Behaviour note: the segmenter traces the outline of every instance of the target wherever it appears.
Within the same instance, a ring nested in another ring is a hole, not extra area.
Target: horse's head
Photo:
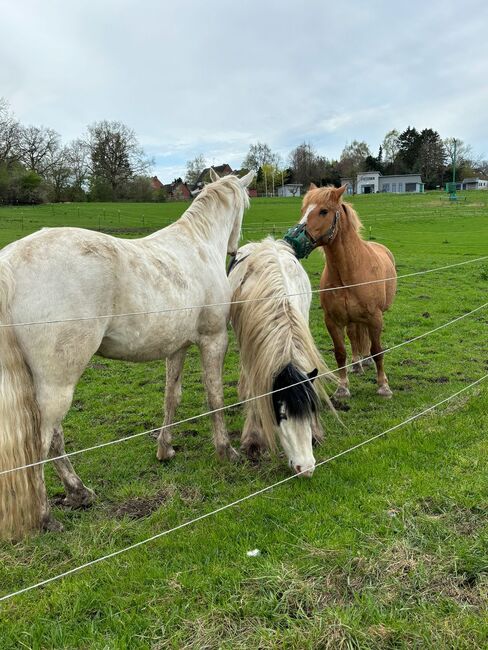
[[[313,419],[317,417],[319,405],[319,398],[313,386],[313,382],[317,374],[317,368],[307,374],[300,371],[292,364],[288,364],[276,378],[273,385],[273,399],[274,414],[278,427],[278,434],[281,445],[288,459],[289,466],[297,473],[304,476],[311,477],[315,468],[315,459],[313,453],[312,441],[313,437],[312,426]]]
[[[237,251],[239,242],[244,211],[249,207],[249,195],[247,189],[254,177],[255,172],[251,171],[241,178],[231,175],[220,178],[213,168],[210,168],[210,178],[213,184],[230,184],[234,191],[235,197],[234,205],[235,209],[233,217],[233,223],[228,242],[227,253],[230,255],[235,255]]]
[[[317,188],[312,182],[310,187],[303,200],[302,207],[302,217],[300,222],[304,227],[307,235],[314,247],[319,246],[323,246],[332,243],[335,238],[340,227],[341,212],[342,204],[342,196],[347,186],[345,185],[339,188],[331,187]]]

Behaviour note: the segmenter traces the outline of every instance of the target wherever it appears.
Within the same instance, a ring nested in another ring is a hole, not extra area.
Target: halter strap
[[[231,255],[231,259],[227,270],[227,276],[229,276],[232,270],[240,263],[246,259],[249,255],[249,254],[237,259],[237,253],[233,255]]]
[[[335,235],[340,216],[340,212],[341,211],[337,210],[332,223],[325,233],[316,239],[313,238],[307,231],[307,235],[312,242],[316,246],[322,245],[326,245],[332,240]]]

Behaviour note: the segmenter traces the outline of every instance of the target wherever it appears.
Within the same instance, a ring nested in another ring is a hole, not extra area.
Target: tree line
[[[456,179],[488,175],[488,161],[475,157],[469,145],[453,137],[442,139],[438,132],[429,128],[420,131],[410,126],[402,132],[391,130],[385,136],[375,157],[366,142],[355,140],[344,147],[339,159],[330,159],[318,153],[310,143],[304,142],[292,150],[285,161],[265,143],[259,142],[250,146],[248,153],[242,164],[244,170],[254,169],[257,173],[255,186],[259,194],[274,194],[278,185],[292,183],[306,186],[312,182],[318,185],[339,185],[341,178],[347,177],[355,181],[358,174],[367,171],[378,171],[385,175],[413,173],[420,173],[427,190],[441,187],[452,178],[455,152]],[[186,181],[191,183],[206,165],[205,158],[201,155],[187,163]]]
[[[88,126],[82,136],[64,145],[58,132],[50,128],[21,124],[11,112],[7,102],[0,98],[0,204],[93,200],[98,201],[129,200],[142,201],[165,200],[164,190],[154,190],[148,173],[154,163],[144,153],[133,130],[117,121],[99,121]],[[456,147],[456,177],[488,176],[488,161],[475,158],[469,145],[453,137],[443,139],[435,130],[428,128],[419,131],[410,126],[402,132],[393,129],[387,133],[375,157],[366,142],[355,140],[344,147],[339,159],[328,158],[317,152],[311,144],[304,142],[292,150],[285,160],[265,143],[251,144],[242,165],[243,170],[254,169],[257,173],[254,185],[259,194],[275,194],[279,185],[294,183],[306,186],[311,182],[320,185],[339,185],[342,177],[354,178],[363,171],[379,171],[384,174],[420,173],[427,189],[434,189],[451,180]],[[192,188],[201,172],[208,166],[203,153],[187,163],[186,181]]]
[[[153,190],[147,173],[152,164],[140,146],[134,132],[127,126],[119,122],[99,121],[88,126],[84,135],[67,144],[62,144],[60,135],[51,128],[21,124],[11,112],[6,101],[0,98],[0,202],[5,204],[92,200],[96,201],[131,200],[149,201],[159,197]]]

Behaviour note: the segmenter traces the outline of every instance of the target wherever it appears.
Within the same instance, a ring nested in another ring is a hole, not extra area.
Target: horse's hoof
[[[361,362],[357,362],[348,368],[348,372],[360,375],[364,373],[363,367]]]
[[[63,499],[63,505],[68,506],[73,509],[79,509],[86,508],[92,505],[96,497],[95,491],[85,487],[79,490],[71,492]]]
[[[230,445],[223,446],[218,446],[217,453],[220,459],[224,461],[237,462],[240,460],[240,456],[238,452]]]
[[[333,396],[337,399],[346,399],[351,397],[351,395],[349,389],[345,386],[339,386],[335,392]]]
[[[371,357],[365,357],[367,358],[363,358],[361,362],[363,368],[369,368],[374,366],[375,364],[374,359]]]
[[[157,459],[162,462],[167,461],[173,458],[174,457],[176,452],[172,446],[168,446],[164,447],[158,447],[157,452]]]
[[[259,444],[255,442],[252,442],[248,444],[241,447],[241,451],[245,454],[248,459],[252,461],[256,461],[260,458],[261,452],[261,448]]]
[[[391,398],[393,394],[391,390],[388,385],[383,385],[378,388],[377,394],[382,397],[386,399],[387,399]]]
[[[64,528],[63,524],[57,520],[50,514],[43,520],[42,525],[42,530],[45,532],[63,532]]]

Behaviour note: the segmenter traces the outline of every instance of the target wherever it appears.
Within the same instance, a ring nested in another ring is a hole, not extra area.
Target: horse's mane
[[[341,202],[347,217],[348,222],[355,231],[360,235],[363,225],[357,213],[351,204],[346,202]]]
[[[208,237],[211,229],[215,225],[215,208],[218,203],[222,204],[229,209],[233,201],[241,214],[250,206],[248,192],[243,189],[237,176],[233,175],[228,175],[215,182],[205,185],[189,207],[176,223],[185,223],[195,235]]]
[[[231,319],[239,342],[241,363],[240,392],[245,397],[263,394],[305,379],[307,373],[316,368],[322,373],[328,370],[313,340],[308,323],[286,295],[287,290],[282,262],[283,253],[295,257],[292,249],[287,243],[269,238],[256,245],[246,260],[247,270],[243,282],[234,293],[232,300],[257,301],[231,305]],[[319,395],[328,401],[322,382],[318,378],[313,385],[308,383],[282,391],[282,400],[286,402],[292,416],[304,417],[314,410]],[[275,434],[277,425],[273,395],[256,400],[254,404],[261,420],[263,436],[270,450],[276,448]],[[246,282],[252,274],[256,282]],[[275,402],[280,399],[280,393],[276,393]]]

